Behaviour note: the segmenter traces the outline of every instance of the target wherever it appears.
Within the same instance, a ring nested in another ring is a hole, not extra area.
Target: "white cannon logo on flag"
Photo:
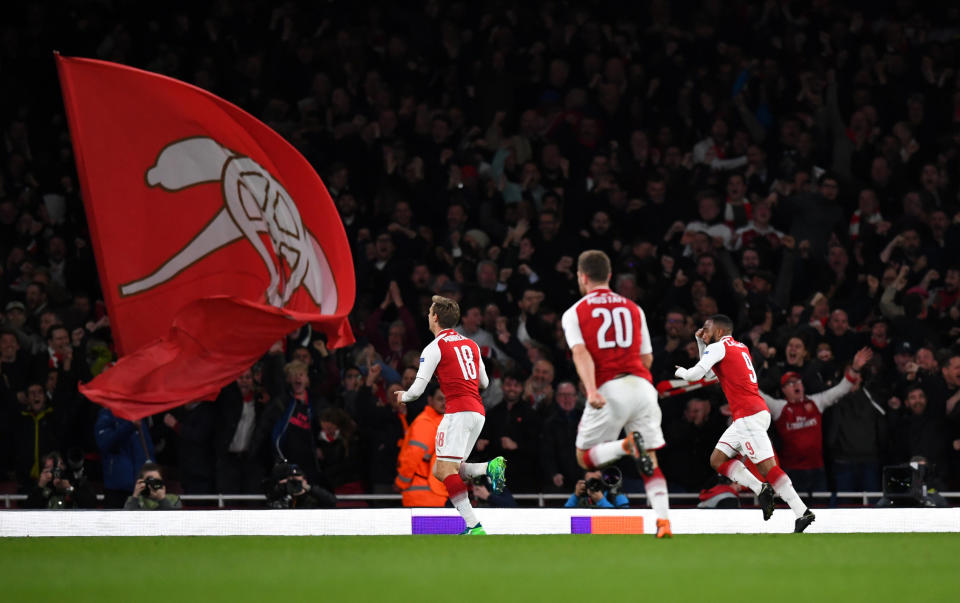
[[[267,304],[283,308],[301,284],[324,313],[333,313],[337,306],[336,284],[325,254],[313,235],[305,228],[296,204],[281,184],[260,164],[221,145],[210,137],[196,137],[175,142],[163,148],[145,175],[146,184],[173,193],[195,185],[220,182],[224,206],[193,239],[149,275],[120,286],[121,296],[135,295],[167,282],[195,263],[217,250],[245,238],[258,253],[269,273],[270,281],[265,293]],[[264,232],[268,235],[273,255],[259,234]]]

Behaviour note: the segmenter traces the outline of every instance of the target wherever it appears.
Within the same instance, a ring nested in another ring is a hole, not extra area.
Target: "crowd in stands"
[[[774,441],[785,469],[812,489],[879,490],[882,466],[924,457],[935,488],[960,489],[960,7],[926,2],[666,1],[644,3],[502,2],[238,2],[150,4],[80,0],[66,4],[24,3],[6,7],[0,37],[0,479],[15,483],[39,506],[63,506],[50,492],[57,463],[83,457],[87,479],[105,492],[110,506],[145,504],[140,468],[149,456],[187,493],[258,492],[280,457],[301,467],[296,479],[321,493],[396,492],[398,446],[427,399],[398,408],[393,393],[412,384],[422,347],[431,340],[425,314],[434,293],[459,301],[463,320],[457,331],[479,343],[492,380],[483,397],[488,414],[476,453],[507,458],[511,492],[572,492],[583,476],[574,459],[574,438],[584,399],[558,322],[577,297],[576,257],[584,249],[603,249],[614,261],[613,289],[642,306],[653,338],[655,381],[671,380],[675,365],[691,366],[699,355],[692,334],[715,312],[735,318],[734,336],[749,346],[760,385],[776,415]],[[196,402],[132,425],[78,395],[77,385],[104,370],[114,356],[51,51],[130,64],[197,84],[251,112],[292,142],[318,170],[336,204],[353,249],[358,297],[351,318],[357,344],[335,351],[307,327],[292,334],[213,401]],[[662,399],[667,447],[658,454],[672,492],[698,492],[716,481],[706,459],[730,415],[717,385]],[[635,469],[624,465],[624,489],[637,486]],[[67,503],[90,495],[75,489]]]

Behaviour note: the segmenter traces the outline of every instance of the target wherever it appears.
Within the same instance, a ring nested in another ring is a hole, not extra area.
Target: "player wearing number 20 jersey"
[[[664,477],[657,464],[655,450],[665,445],[661,427],[661,413],[649,368],[652,361],[652,348],[644,314],[635,303],[609,289],[611,271],[609,258],[601,250],[583,251],[578,260],[577,282],[584,296],[563,314],[561,321],[567,343],[571,350],[577,371],[586,391],[588,404],[581,418],[576,438],[577,460],[585,469],[594,469],[613,462],[625,455],[633,456],[644,479],[648,499],[658,516],[658,538],[672,535],[668,518],[668,494]],[[621,430],[626,430],[627,438],[617,440]]]
[[[748,488],[758,495],[766,521],[774,511],[775,492],[793,509],[796,519],[794,532],[801,532],[814,521],[814,516],[798,496],[789,477],[776,463],[773,448],[767,432],[772,418],[759,392],[757,377],[748,347],[732,338],[733,322],[728,316],[717,314],[706,320],[703,327],[695,334],[701,357],[700,361],[692,368],[677,367],[676,376],[691,382],[701,379],[711,370],[716,374],[731,410],[734,420],[722,435],[710,459],[711,466],[720,473]],[[770,483],[761,483],[737,458],[740,454],[750,459]]]

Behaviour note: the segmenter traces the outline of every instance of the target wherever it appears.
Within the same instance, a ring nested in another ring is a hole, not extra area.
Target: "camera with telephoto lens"
[[[585,481],[585,486],[588,492],[601,492],[605,489],[603,480],[597,477],[593,477]]]
[[[603,470],[602,476],[602,480],[609,496],[615,497],[619,493],[622,486],[623,479],[621,470],[615,466],[610,466]]]
[[[616,496],[619,492],[622,485],[622,473],[618,467],[611,466],[604,469],[600,478],[593,477],[585,481],[585,486],[588,492],[602,492],[607,491],[608,495]]]
[[[164,482],[162,479],[148,476],[143,479],[145,486],[144,490],[147,491],[151,490],[153,491],[157,491],[164,487]]]

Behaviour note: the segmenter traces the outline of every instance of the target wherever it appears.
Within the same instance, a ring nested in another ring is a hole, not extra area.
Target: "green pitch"
[[[563,601],[620,602],[715,601],[957,601],[960,591],[960,534],[872,534],[850,535],[681,535],[668,542],[650,536],[571,536],[242,537],[86,538],[0,539],[0,599],[7,601],[162,601],[166,603],[193,601],[259,601],[277,603],[288,601],[416,601],[420,603],[474,601]]]

